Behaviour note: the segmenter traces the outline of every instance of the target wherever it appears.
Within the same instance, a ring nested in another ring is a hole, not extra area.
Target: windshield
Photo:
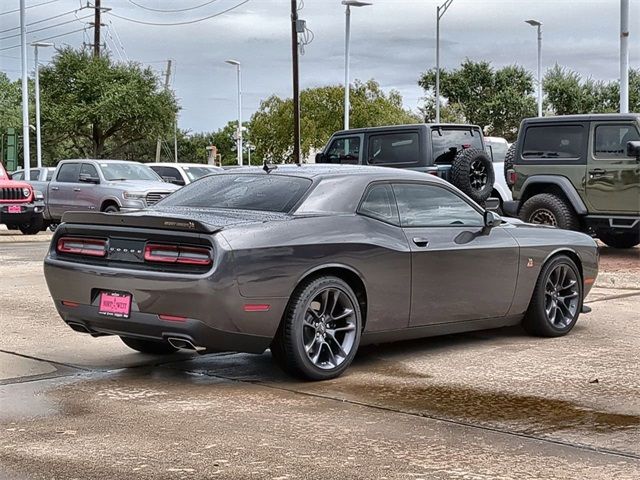
[[[251,210],[286,213],[290,211],[302,197],[312,184],[310,179],[278,175],[256,174],[221,174],[206,177],[194,183],[187,185],[157,204],[158,207],[217,208]]]
[[[100,168],[104,176],[107,181],[132,180],[157,181],[161,183],[162,179],[146,165],[134,163],[122,163],[101,163]]]
[[[499,163],[504,161],[506,153],[508,148],[508,144],[503,142],[488,142],[488,147],[490,148],[493,161]]]
[[[193,181],[207,175],[208,175],[220,172],[218,169],[204,166],[199,166],[195,167],[192,166],[188,167],[183,167],[185,173],[190,180]]]

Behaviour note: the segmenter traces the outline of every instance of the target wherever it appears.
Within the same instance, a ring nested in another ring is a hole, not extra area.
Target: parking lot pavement
[[[640,287],[633,287],[636,258],[603,253],[602,273],[619,273],[631,287],[617,288],[599,283],[587,300],[594,312],[583,316],[571,335],[556,339],[527,338],[518,328],[488,331],[364,348],[345,376],[325,383],[296,382],[274,368],[268,352],[261,356],[234,354],[203,356],[177,355],[161,358],[132,353],[115,338],[92,339],[66,328],[52,307],[40,269],[46,243],[0,245],[0,330],[4,332],[0,340],[0,477],[11,478],[423,478],[495,479],[552,478],[640,478],[640,322]]]

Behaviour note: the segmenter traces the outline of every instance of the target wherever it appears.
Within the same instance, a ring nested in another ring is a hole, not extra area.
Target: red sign
[[[101,292],[100,295],[99,310],[98,314],[120,318],[129,318],[131,306],[131,295],[114,292]]]
[[[22,210],[20,205],[9,205],[7,211],[10,214],[20,214]]]

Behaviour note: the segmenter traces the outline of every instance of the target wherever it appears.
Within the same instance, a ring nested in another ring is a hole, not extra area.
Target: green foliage
[[[323,147],[333,132],[343,129],[344,103],[344,87],[340,85],[333,85],[306,89],[301,92],[301,135],[302,141],[301,150],[303,157],[307,157],[312,151]],[[293,108],[291,99],[283,99],[274,95],[263,101],[258,110],[252,117],[249,126],[249,130],[256,148],[255,156],[258,161],[264,159],[276,163],[291,161],[293,149]],[[420,121],[419,117],[403,108],[401,95],[395,91],[385,94],[378,83],[372,80],[362,83],[357,80],[351,88],[350,99],[351,103],[350,126],[354,128],[397,124],[416,123]]]
[[[535,115],[536,105],[533,95],[534,84],[532,75],[520,66],[512,65],[496,70],[486,61],[476,62],[466,59],[457,70],[440,70],[440,93],[444,100],[444,107],[441,106],[441,122],[466,122],[480,125],[492,135],[501,136],[510,140],[514,139],[520,122],[523,118]],[[425,114],[427,121],[435,121],[435,100],[434,96],[436,71],[432,69],[420,75],[418,83],[425,91],[427,96],[425,105],[422,110]]]
[[[68,156],[104,158],[121,156],[129,145],[162,135],[172,130],[174,120],[177,110],[177,104],[172,94],[161,89],[159,80],[150,68],[144,68],[134,62],[127,64],[115,63],[108,57],[95,58],[86,52],[69,49],[59,51],[51,64],[41,69],[42,114],[43,144],[50,148],[52,144],[63,145]]]
[[[617,112],[619,108],[619,81],[604,82],[595,80],[591,78],[584,79],[576,72],[563,68],[556,64],[553,68],[549,69],[545,75],[543,85],[548,107],[555,115]],[[629,112],[640,112],[640,70],[632,68],[629,72]]]
[[[0,127],[3,131],[7,128],[12,127],[17,129],[21,127],[22,122],[21,117],[21,96],[20,87],[17,82],[11,82],[5,73],[0,72]]]

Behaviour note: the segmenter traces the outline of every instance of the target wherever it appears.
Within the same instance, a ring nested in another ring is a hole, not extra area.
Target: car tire
[[[493,190],[493,185],[495,180],[495,176],[491,160],[486,153],[478,149],[464,149],[457,154],[452,164],[451,171],[451,183],[457,187],[476,202],[481,204],[489,198]]]
[[[547,193],[543,193],[532,196],[524,203],[520,211],[520,217],[524,222],[538,224],[555,226],[562,229],[576,231],[580,229],[580,222],[571,205],[562,198],[556,195]]]
[[[24,235],[35,235],[44,229],[44,220],[42,216],[39,216],[32,219],[30,223],[18,225],[20,230]]]
[[[107,213],[118,213],[119,211],[119,207],[116,205],[110,204],[112,205],[107,205],[102,211],[102,212]]]
[[[505,181],[508,187],[512,190],[513,184],[509,182],[508,171],[513,169],[514,165],[515,153],[516,144],[514,142],[507,150],[504,160],[504,175]]]
[[[327,380],[341,375],[351,364],[359,346],[362,327],[361,309],[355,294],[349,285],[341,279],[333,276],[321,276],[306,281],[299,285],[291,297],[279,329],[271,347],[272,357],[284,370],[293,375],[311,380]]]
[[[632,248],[640,244],[640,232],[620,233],[615,234],[607,232],[598,232],[598,238],[603,242],[610,247],[621,249],[625,249]]]
[[[565,335],[572,329],[576,322],[582,309],[583,295],[583,284],[580,272],[574,260],[565,255],[559,255],[550,259],[543,267],[538,277],[530,304],[522,323],[525,330],[531,335],[547,337],[557,337]]]
[[[130,337],[120,337],[124,344],[132,349],[142,353],[158,355],[164,355],[174,353],[178,350],[167,342],[161,341],[144,340]]]

